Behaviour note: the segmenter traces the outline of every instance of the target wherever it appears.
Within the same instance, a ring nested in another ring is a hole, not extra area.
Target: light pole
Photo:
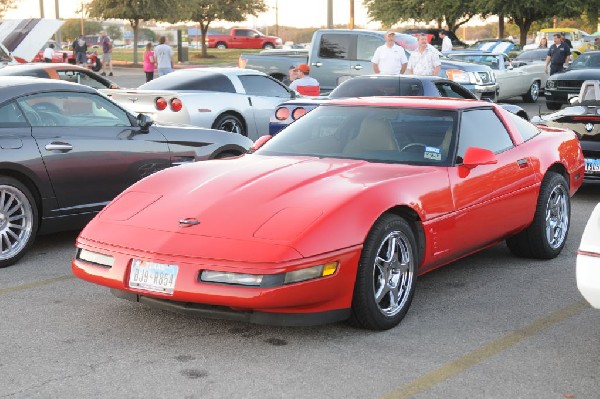
[[[56,42],[62,47],[62,40],[60,28],[59,29],[55,35]],[[55,0],[55,11],[56,19],[60,19],[59,14],[59,0]]]
[[[350,0],[350,16],[349,29],[354,29],[354,0]]]
[[[278,20],[278,0],[275,0],[275,14],[276,12],[275,18],[276,16],[275,23],[275,27],[276,31],[275,32],[275,36],[279,37],[278,27],[279,29]]]
[[[333,0],[327,0],[327,26],[330,30],[331,29],[334,27],[333,24]]]
[[[44,9],[43,0],[39,0],[40,14],[40,18],[44,19]]]

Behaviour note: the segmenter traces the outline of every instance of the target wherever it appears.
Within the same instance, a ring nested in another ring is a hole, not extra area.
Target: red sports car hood
[[[164,237],[174,235],[190,242],[197,236],[205,237],[202,243],[211,242],[211,248],[200,248],[190,245],[185,249],[179,248],[178,252],[189,251],[184,255],[235,260],[238,255],[233,248],[240,248],[240,242],[251,242],[256,251],[256,261],[312,256],[296,244],[339,212],[347,212],[349,208],[363,208],[370,192],[394,180],[416,178],[427,173],[435,173],[436,168],[386,164],[344,159],[321,159],[309,157],[268,157],[254,154],[236,159],[207,161],[169,169],[149,177],[129,188],[103,210],[82,233],[82,238],[149,251],[152,242],[164,242]],[[365,233],[361,232],[354,240],[340,245],[352,246],[362,243]],[[340,229],[352,228],[352,220],[336,227]],[[250,254],[246,253],[241,258],[248,260]],[[373,207],[379,206],[374,199]]]

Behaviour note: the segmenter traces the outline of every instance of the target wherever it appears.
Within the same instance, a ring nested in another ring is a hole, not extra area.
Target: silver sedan
[[[295,97],[295,93],[280,82],[261,72],[249,69],[229,68],[190,68],[176,71],[146,83],[133,90],[102,90],[103,93],[135,113],[149,114],[156,121],[191,125],[239,133],[254,140],[260,136],[268,133],[269,119],[278,104]]]

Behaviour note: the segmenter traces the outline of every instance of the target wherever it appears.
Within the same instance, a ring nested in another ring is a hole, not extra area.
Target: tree
[[[134,33],[133,60],[134,64],[138,64],[138,52],[137,47],[139,26],[141,21],[155,19],[162,20],[168,11],[172,9],[172,5],[173,1],[163,0],[92,0],[88,5],[89,16],[93,17],[107,19],[125,19],[129,21]]]
[[[61,28],[61,37],[65,39],[66,41],[71,42],[81,34],[81,19],[67,19]],[[96,34],[102,30],[102,26],[99,22],[90,20],[84,20],[84,34]]]
[[[268,10],[264,0],[172,0],[175,6],[171,6],[174,12],[171,16],[164,20],[170,22],[177,22],[192,21],[200,25],[202,50],[201,57],[205,58],[208,57],[206,45],[206,36],[210,22],[219,20],[233,22],[240,22],[245,20],[250,15],[256,16],[260,13]]]
[[[527,35],[533,23],[556,16],[563,17],[571,17],[580,15],[585,0],[559,0],[554,2],[545,0],[477,0],[474,6],[482,15],[492,15],[503,14],[511,22],[519,27],[520,35],[520,42],[523,47],[527,42]]]
[[[368,14],[371,19],[378,21],[387,26],[392,26],[402,21],[412,20],[426,22],[433,21],[437,21],[438,28],[442,28],[444,21],[450,31],[454,31],[467,22],[477,13],[472,4],[474,0],[364,0],[364,4],[367,8]]]
[[[123,39],[123,34],[122,29],[119,25],[113,24],[106,26],[106,31],[108,36],[113,40],[119,40]]]
[[[15,8],[15,4],[14,4],[16,0],[0,0],[0,19],[2,19],[7,11],[12,8]]]

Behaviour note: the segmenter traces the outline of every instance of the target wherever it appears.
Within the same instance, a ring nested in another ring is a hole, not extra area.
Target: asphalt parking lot
[[[542,261],[514,258],[503,243],[418,278],[416,296],[406,318],[396,328],[383,332],[359,330],[342,323],[308,328],[288,328],[253,325],[174,314],[115,298],[106,289],[73,278],[70,269],[76,232],[39,237],[32,250],[16,265],[0,270],[0,398],[429,398],[598,398],[600,367],[600,310],[592,309],[581,297],[575,284],[575,257],[583,229],[594,206],[600,201],[600,187],[584,187],[573,197],[571,230],[564,251],[554,260]],[[144,79],[141,70],[116,69],[115,81],[127,79]]]

